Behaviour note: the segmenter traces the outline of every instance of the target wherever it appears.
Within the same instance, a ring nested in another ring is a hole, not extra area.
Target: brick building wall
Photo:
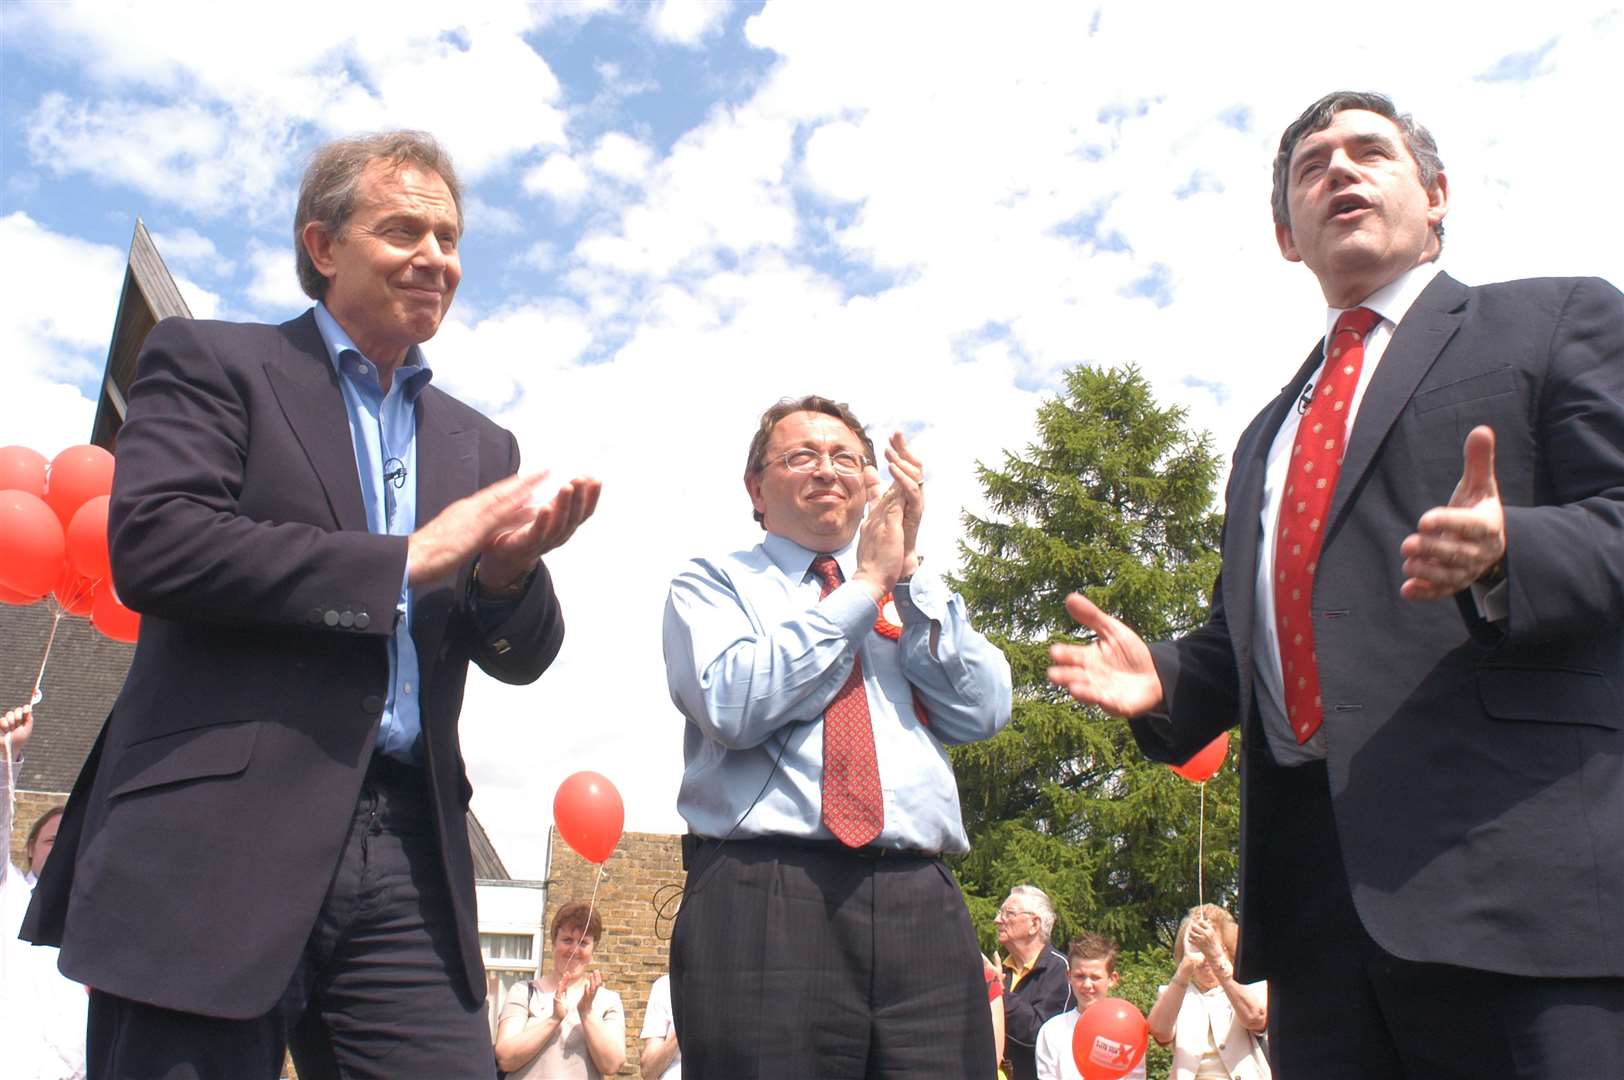
[[[619,994],[625,1004],[628,1063],[619,1076],[639,1076],[642,1027],[649,988],[657,977],[667,972],[669,940],[683,874],[679,835],[627,832],[603,865],[603,879],[598,885],[596,904],[604,925],[603,941],[595,948],[593,966],[602,973],[605,985]],[[599,868],[573,852],[555,831],[551,838],[545,923],[549,930],[555,913],[568,902],[591,899]],[[544,949],[544,967],[551,968],[551,948]],[[666,916],[662,918],[655,906],[663,902]]]

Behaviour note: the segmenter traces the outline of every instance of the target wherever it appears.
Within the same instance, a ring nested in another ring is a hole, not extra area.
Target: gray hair
[[[1400,113],[1390,98],[1380,93],[1343,90],[1328,94],[1310,106],[1283,131],[1273,166],[1271,202],[1275,224],[1289,226],[1288,191],[1290,162],[1296,147],[1303,138],[1328,127],[1338,113],[1348,110],[1362,110],[1375,113],[1392,121],[1401,133],[1406,148],[1417,166],[1422,187],[1430,191],[1444,169],[1434,137],[1408,113]],[[1440,221],[1433,229],[1441,246],[1444,230]]]
[[[378,159],[398,169],[407,164],[438,175],[448,188],[456,209],[459,235],[464,225],[460,187],[449,155],[432,135],[414,130],[396,130],[351,137],[327,143],[314,152],[301,182],[293,230],[297,272],[302,290],[313,299],[323,300],[330,282],[317,268],[304,246],[303,235],[306,225],[315,221],[339,239],[343,238],[357,199],[360,178],[367,165]]]
[[[1049,896],[1041,889],[1035,886],[1022,884],[1012,887],[1009,894],[1011,898],[1020,897],[1029,904],[1039,919],[1041,936],[1046,944],[1050,940],[1056,917],[1054,906]]]

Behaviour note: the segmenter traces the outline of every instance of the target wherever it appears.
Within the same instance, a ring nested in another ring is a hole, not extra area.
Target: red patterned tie
[[[1324,529],[1345,449],[1350,404],[1364,360],[1364,338],[1380,320],[1380,315],[1363,307],[1344,312],[1339,318],[1327,347],[1327,357],[1319,383],[1312,390],[1311,402],[1297,432],[1281,497],[1275,549],[1274,605],[1288,720],[1299,743],[1305,743],[1320,728],[1323,718],[1320,680],[1314,647],[1312,613],[1313,580],[1323,540]]]
[[[871,719],[859,656],[854,655],[852,671],[824,713],[823,770],[821,786],[823,824],[848,847],[861,847],[872,842],[883,828],[884,812]],[[821,597],[825,597],[842,583],[836,560],[825,554],[814,559],[811,569],[822,581]]]

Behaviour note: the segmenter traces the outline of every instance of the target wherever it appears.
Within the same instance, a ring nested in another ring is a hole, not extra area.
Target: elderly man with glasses
[[[1006,1037],[1005,1074],[1009,1080],[1036,1080],[1035,1045],[1038,1031],[1047,1020],[1071,1008],[1072,994],[1067,976],[1068,962],[1065,955],[1049,947],[1055,917],[1054,905],[1046,893],[1036,886],[1018,885],[1013,888],[994,918],[1000,948],[1004,954]]]
[[[988,1076],[995,1056],[981,957],[965,903],[940,855],[969,849],[946,746],[993,736],[1010,718],[1011,676],[1003,655],[970,626],[963,603],[914,550],[924,503],[922,465],[898,434],[885,450],[893,483],[883,491],[872,443],[846,405],[816,396],[781,402],[763,414],[750,448],[744,480],[764,540],[751,549],[689,563],[671,585],[663,641],[672,698],[685,717],[685,771],[677,806],[691,827],[684,847],[689,879],[671,944],[672,989],[685,1076],[734,1080],[786,1077],[842,1078]]]

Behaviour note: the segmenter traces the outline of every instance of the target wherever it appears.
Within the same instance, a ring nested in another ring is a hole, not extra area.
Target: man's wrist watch
[[[507,586],[495,587],[486,584],[480,579],[481,560],[476,559],[471,576],[476,598],[492,601],[500,601],[516,599],[526,592],[540,565],[539,557],[528,571]]]

